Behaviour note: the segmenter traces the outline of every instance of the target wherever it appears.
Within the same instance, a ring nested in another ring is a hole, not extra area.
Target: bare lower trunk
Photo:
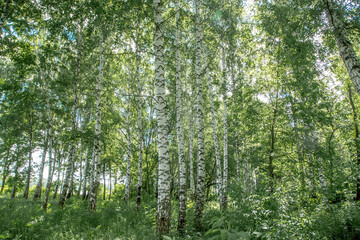
[[[16,193],[17,189],[18,173],[18,169],[20,164],[19,161],[19,155],[18,157],[19,151],[19,146],[17,143],[16,151],[15,168],[14,172],[15,172],[14,180],[13,182],[13,186],[11,194],[11,198],[15,198]]]
[[[74,188],[74,176],[76,168],[75,163],[75,161],[74,162],[73,160],[70,177],[70,182],[69,187],[68,189],[66,198],[68,199],[72,197],[73,196]],[[76,156],[76,149],[75,151],[75,155],[74,160],[75,160]]]
[[[50,139],[49,146],[49,152],[48,169],[48,177],[47,181],[45,194],[43,206],[44,209],[47,209],[48,205],[49,196],[52,182],[53,176],[53,172],[54,174],[53,168],[55,165],[53,166],[53,160],[54,162],[52,155],[52,142]],[[55,155],[56,157],[56,154]]]
[[[4,163],[3,176],[1,190],[0,192],[3,193],[4,188],[5,184],[9,169],[9,165],[10,165],[8,160],[10,151],[10,148],[7,152]]]
[[[95,132],[94,147],[93,172],[93,178],[92,185],[90,191],[90,208],[89,206],[90,211],[94,211],[96,208],[96,203],[98,191],[100,183],[101,158],[101,138],[100,140],[101,132],[101,103],[102,87],[103,77],[104,71],[105,57],[103,46],[104,39],[103,38],[103,31],[100,27],[100,45],[99,49],[100,53],[99,65],[100,67],[99,71],[99,75],[97,79],[96,88],[97,95],[96,104],[96,108],[95,112],[96,112]]]
[[[357,169],[356,174],[356,195],[355,199],[358,200],[360,200],[360,154],[360,141],[359,137],[360,133],[359,132],[359,128],[357,122],[357,114],[355,106],[353,101],[351,88],[348,84],[347,88],[348,92],[348,97],[350,105],[352,109],[353,114],[353,118],[354,130],[355,130],[354,135],[354,140],[356,151],[356,161]]]
[[[213,101],[213,97],[212,86],[209,74],[209,70],[207,68],[206,71],[206,75],[209,91],[210,106],[211,112],[212,128],[213,136],[215,151],[216,171],[216,176],[215,181],[216,185],[216,189],[219,196],[219,203],[223,197],[222,196],[222,190],[221,192],[222,186],[222,169],[221,162],[220,158],[219,145],[216,127],[215,109]],[[206,56],[205,58],[204,56],[205,62],[205,66],[207,66]]]
[[[26,180],[25,187],[23,195],[24,198],[27,199],[29,194],[30,183],[31,173],[32,153],[32,145],[33,137],[32,126],[32,122],[31,124],[30,135],[29,144],[29,148],[28,165],[27,176]]]
[[[85,200],[86,198],[87,193],[86,189],[87,185],[87,181],[88,169],[89,169],[91,153],[90,146],[89,146],[87,150],[85,166],[84,171],[83,177],[84,175],[84,180],[82,194],[82,199]]]
[[[236,176],[237,182],[240,182],[240,164],[239,157],[240,159],[239,148],[239,141],[238,132],[236,132],[235,141],[235,152],[236,168]]]
[[[143,139],[142,118],[142,85],[140,79],[139,72],[140,62],[140,58],[138,50],[139,46],[138,45],[138,32],[136,32],[137,36],[136,41],[136,78],[138,85],[138,95],[139,93],[138,102],[138,139],[139,143],[138,145],[139,149],[138,170],[138,178],[137,195],[136,204],[136,208],[138,211],[141,203],[142,188],[143,174]]]
[[[225,210],[226,210],[227,206],[227,195],[228,173],[228,143],[227,122],[227,86],[226,73],[225,52],[224,47],[222,50],[222,62],[223,84],[223,126],[224,130],[223,151],[223,175],[221,189],[222,194],[222,198],[220,201],[220,209]]]
[[[129,125],[130,125],[129,119],[130,109],[129,104],[131,103],[128,103],[128,110],[126,114],[127,129],[126,133],[127,145],[127,151],[126,155],[127,165],[126,175],[125,182],[125,188],[124,201],[127,203],[129,199],[130,195],[131,179],[131,142]]]
[[[164,73],[165,67],[163,38],[163,30],[162,7],[161,0],[154,0],[154,12],[155,32],[154,36],[155,54],[155,76],[156,98],[157,121],[158,125],[158,135],[157,139],[158,143],[158,186],[157,209],[157,224],[156,231],[160,236],[169,232],[171,227],[170,222],[171,214],[170,179],[169,149],[168,142],[168,128],[166,108],[165,78]]]
[[[196,94],[197,102],[196,100],[197,112],[197,130],[198,136],[197,169],[197,189],[196,198],[195,221],[195,226],[198,232],[202,230],[202,222],[203,212],[205,201],[204,197],[205,195],[205,162],[204,139],[204,127],[203,120],[204,122],[202,87],[202,56],[201,52],[202,42],[202,31],[200,23],[201,22],[199,10],[199,0],[195,0],[196,24],[196,75],[197,87]]]
[[[59,153],[57,157],[58,161],[57,174],[57,179],[55,187],[54,192],[53,198],[55,199],[57,195],[58,190],[60,185],[60,175],[61,171],[62,159],[62,155],[59,150]]]
[[[186,195],[187,191],[186,180],[186,168],[185,164],[184,143],[183,113],[182,98],[182,90],[180,66],[180,49],[179,42],[180,44],[179,33],[179,24],[180,19],[179,6],[179,0],[176,3],[176,125],[177,135],[178,155],[179,177],[179,205],[178,226],[178,230],[182,235],[186,224],[186,201],[187,197]]]

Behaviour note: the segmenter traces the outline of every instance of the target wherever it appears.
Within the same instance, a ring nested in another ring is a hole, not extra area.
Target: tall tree
[[[96,203],[100,182],[101,160],[101,115],[102,111],[101,106],[103,84],[103,80],[105,60],[104,37],[102,26],[100,26],[99,33],[100,31],[99,46],[99,74],[96,80],[96,91],[97,95],[96,97],[95,120],[94,148],[92,168],[92,185],[90,191],[90,210],[93,211],[96,209]]]
[[[353,83],[358,94],[360,94],[360,63],[357,57],[351,42],[349,38],[347,33],[346,26],[344,23],[344,18],[341,12],[341,7],[337,4],[335,0],[323,0],[325,7],[326,16],[329,23],[331,25],[334,37],[339,50],[340,55],[344,63],[350,78]]]
[[[184,137],[183,116],[182,93],[181,73],[180,50],[180,34],[179,36],[180,28],[180,19],[179,0],[176,0],[176,30],[175,34],[176,48],[176,52],[175,56],[176,60],[176,106],[176,130],[177,134],[178,156],[179,178],[179,206],[178,229],[180,233],[182,233],[186,223],[186,195],[187,191],[186,186],[187,185],[186,178],[185,153],[184,155]]]
[[[198,143],[197,160],[197,178],[196,199],[195,222],[195,226],[197,230],[202,230],[202,219],[205,200],[205,160],[204,137],[204,123],[203,125],[204,117],[203,109],[202,82],[203,71],[202,66],[202,57],[201,50],[203,38],[201,25],[200,10],[200,0],[195,0],[196,28],[196,64],[195,62],[196,70],[196,79],[197,83],[196,92],[196,102],[197,110],[196,108],[197,124]]]
[[[159,160],[158,171],[158,186],[157,221],[157,233],[162,235],[170,231],[171,204],[170,191],[170,184],[171,180],[170,175],[169,149],[168,136],[168,128],[166,108],[165,89],[165,76],[164,45],[163,26],[164,22],[162,16],[162,5],[161,0],[154,0],[154,19],[155,27],[154,31],[155,59],[155,76],[156,98],[157,121],[158,129],[158,156]]]

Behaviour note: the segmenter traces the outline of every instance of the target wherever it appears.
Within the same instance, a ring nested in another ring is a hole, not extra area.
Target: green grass
[[[228,210],[221,213],[218,209],[218,204],[213,197],[206,205],[204,212],[204,231],[199,233],[193,229],[195,203],[188,201],[187,224],[184,235],[180,237],[176,231],[178,211],[177,202],[173,200],[171,221],[172,230],[165,239],[207,239],[211,240],[224,239],[360,239],[360,207],[359,202],[349,200],[333,204],[316,199],[300,200],[297,194],[287,193],[275,193],[271,197],[265,194],[247,194],[240,191],[230,192]],[[58,199],[51,199],[49,208],[46,213],[42,208],[42,201],[26,200],[20,197],[11,200],[8,194],[0,196],[0,239],[121,239],[159,239],[155,234],[156,218],[156,199],[145,197],[141,208],[138,213],[135,209],[134,198],[126,205],[121,198],[116,196],[110,201],[98,200],[96,212],[88,212],[88,202],[82,200],[75,196],[68,200],[63,210],[58,205]]]
[[[88,212],[88,202],[73,197],[66,202],[66,206],[62,210],[58,205],[58,200],[52,200],[47,213],[42,209],[40,201],[25,200],[21,198],[10,199],[3,196],[0,199],[0,239],[150,239],[155,238],[155,218],[156,210],[154,206],[142,208],[139,212],[134,211],[135,207],[132,203],[127,205],[120,201],[98,201],[97,211],[93,212]]]

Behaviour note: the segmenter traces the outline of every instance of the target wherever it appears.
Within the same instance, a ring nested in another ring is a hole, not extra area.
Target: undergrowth
[[[275,192],[271,195],[267,194],[251,194],[242,192],[240,188],[230,192],[229,205],[226,211],[220,212],[215,198],[210,198],[204,212],[204,223],[202,232],[196,232],[192,225],[194,221],[194,213],[195,203],[188,201],[187,224],[183,235],[179,236],[176,230],[177,222],[177,202],[173,201],[172,210],[172,231],[163,239],[207,239],[211,240],[220,239],[360,239],[360,207],[358,202],[351,200],[346,200],[333,204],[320,198],[316,199],[309,198],[305,201],[300,199],[296,193]],[[158,239],[155,232],[156,220],[156,199],[145,197],[140,211],[136,211],[134,201],[125,204],[121,198],[114,198],[110,201],[98,200],[97,210],[93,212],[88,212],[88,202],[82,200],[75,196],[69,199],[62,210],[58,205],[58,199],[51,200],[47,213],[42,208],[41,201],[26,200],[21,198],[10,199],[8,195],[0,195],[0,239],[112,239]]]

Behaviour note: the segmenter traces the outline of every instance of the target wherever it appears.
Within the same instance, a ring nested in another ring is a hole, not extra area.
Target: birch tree
[[[203,108],[202,85],[202,57],[201,53],[202,41],[202,34],[200,14],[200,0],[195,0],[196,28],[196,64],[195,62],[196,70],[196,77],[197,85],[196,90],[197,122],[198,147],[197,156],[197,180],[196,199],[195,222],[195,226],[197,230],[202,230],[202,220],[203,212],[205,201],[204,197],[205,195],[205,158],[204,141]]]
[[[224,130],[223,151],[223,176],[222,180],[221,189],[222,195],[221,193],[220,208],[223,210],[225,210],[227,206],[227,194],[228,170],[228,143],[227,122],[227,85],[226,72],[225,51],[224,46],[223,45],[222,54],[222,64],[223,86],[223,126]]]
[[[179,207],[178,226],[178,230],[182,233],[186,223],[186,195],[187,191],[186,187],[186,168],[185,164],[184,143],[184,136],[183,117],[182,94],[181,72],[180,59],[180,36],[179,34],[180,30],[180,26],[179,0],[176,0],[176,30],[175,34],[176,48],[175,58],[176,64],[176,110],[176,128],[177,136],[178,156],[179,178]]]
[[[325,7],[326,16],[329,23],[332,29],[333,34],[341,57],[345,65],[348,74],[352,82],[353,83],[358,94],[360,94],[360,63],[357,57],[351,42],[348,36],[346,28],[343,17],[340,10],[340,6],[338,6],[334,0],[323,0]]]
[[[162,7],[161,0],[154,0],[154,18],[155,28],[154,32],[155,56],[155,77],[156,99],[157,122],[158,128],[158,156],[159,160],[158,171],[158,190],[157,213],[157,233],[161,235],[170,231],[171,204],[170,193],[170,181],[171,183],[170,174],[169,152],[168,133],[168,129],[166,109],[165,90],[165,71],[163,31]]]
[[[127,149],[125,157],[127,164],[125,180],[125,188],[124,201],[127,203],[129,199],[130,195],[131,179],[131,160],[132,156],[131,151],[131,136],[129,116],[130,114],[130,101],[128,98],[128,105],[126,113],[126,125],[127,125],[126,129],[126,133]]]
[[[101,116],[102,111],[101,110],[101,101],[102,91],[103,85],[102,87],[103,80],[105,60],[104,39],[103,31],[102,26],[100,26],[99,53],[99,74],[96,80],[96,92],[97,96],[96,96],[95,119],[95,126],[93,155],[92,170],[92,183],[90,191],[90,205],[89,209],[94,212],[96,208],[96,203],[98,191],[100,183],[101,165]]]

